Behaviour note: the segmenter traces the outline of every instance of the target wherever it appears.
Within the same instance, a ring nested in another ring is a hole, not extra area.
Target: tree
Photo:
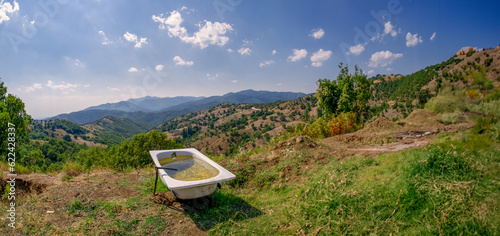
[[[349,74],[349,68],[341,63],[339,65],[340,71],[335,82],[327,79],[322,79],[318,80],[318,88],[316,92],[316,96],[318,100],[318,106],[323,110],[326,115],[330,115],[351,112],[357,113],[358,119],[362,117],[366,118],[369,110],[367,104],[367,103],[371,96],[371,85],[366,75],[364,75],[362,70],[355,66],[355,70],[354,74]]]
[[[33,120],[30,115],[27,114],[25,110],[25,106],[21,99],[11,94],[7,94],[7,87],[4,87],[4,82],[0,82],[0,153],[1,160],[7,160],[7,156],[9,152],[8,147],[9,137],[15,137],[15,143],[16,147],[25,143],[29,141],[28,127]],[[15,128],[10,130],[12,131],[15,130],[15,135],[9,135],[9,128]],[[15,152],[16,158],[19,154],[19,148],[15,148]]]

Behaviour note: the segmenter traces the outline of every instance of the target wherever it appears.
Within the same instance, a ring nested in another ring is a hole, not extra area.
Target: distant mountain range
[[[105,117],[109,117],[124,118],[140,122],[148,123],[152,127],[178,116],[210,108],[216,105],[226,103],[237,104],[248,103],[246,104],[269,103],[279,101],[287,101],[297,99],[309,95],[304,93],[259,91],[251,90],[246,90],[238,92],[226,94],[222,96],[202,97],[174,97],[168,98],[146,97],[113,103],[109,103],[90,107],[83,110],[65,114],[61,114],[44,120],[64,119],[81,125],[93,122]]]
[[[89,107],[82,111],[91,110],[112,110],[128,112],[140,112],[138,111],[147,112],[154,112],[163,110],[168,108],[174,106],[187,102],[199,100],[206,98],[204,97],[187,97],[183,96],[175,97],[167,97],[163,98],[147,96],[140,98],[134,99],[130,99],[126,101],[122,101],[115,103],[108,103],[95,106]]]

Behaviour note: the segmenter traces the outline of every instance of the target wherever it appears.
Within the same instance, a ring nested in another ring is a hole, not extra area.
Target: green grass
[[[234,209],[230,215],[231,201],[241,201],[237,198],[200,213],[190,216],[197,222],[207,222],[210,233],[219,235],[238,234],[322,234],[327,235],[366,234],[385,235],[394,234],[425,235],[432,234],[455,235],[492,235],[499,234],[500,217],[500,151],[497,144],[489,135],[470,132],[443,136],[427,147],[394,154],[381,155],[374,158],[354,157],[342,162],[333,161],[327,164],[302,173],[307,180],[305,184],[284,181],[275,175],[290,164],[290,160],[281,160],[273,168],[258,169],[244,182],[240,181],[216,195],[215,199],[224,199],[228,196],[238,196],[247,204],[259,210],[262,214],[244,214],[243,218],[237,218]],[[210,219],[217,216],[226,218],[214,221]],[[248,172],[248,164],[242,172]],[[266,180],[265,184],[254,184]]]

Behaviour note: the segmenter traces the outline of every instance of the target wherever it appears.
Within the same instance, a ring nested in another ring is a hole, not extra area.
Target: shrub
[[[436,120],[442,123],[447,124],[459,123],[465,119],[464,114],[465,113],[458,111],[456,111],[452,113],[445,113],[440,115]]]
[[[73,177],[77,176],[83,172],[83,167],[81,164],[69,162],[69,163],[64,164],[63,169],[67,176]]]
[[[466,108],[472,112],[480,113],[484,115],[500,117],[500,100],[492,100],[494,101],[483,102],[478,105],[470,105]]]
[[[462,111],[462,112],[466,110],[466,106],[464,98],[466,97],[464,96],[465,90],[454,90],[448,86],[446,89],[443,89],[442,93],[435,97],[431,98],[425,106],[425,109],[438,113],[451,113],[455,111]]]

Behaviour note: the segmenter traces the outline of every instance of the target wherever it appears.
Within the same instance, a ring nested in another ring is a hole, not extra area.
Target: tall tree
[[[27,114],[25,110],[25,106],[21,99],[11,94],[7,94],[7,87],[4,86],[4,82],[0,81],[0,153],[1,160],[7,160],[8,147],[9,137],[11,138],[14,136],[8,134],[15,130],[15,140],[14,142],[16,146],[15,150],[16,156],[19,156],[19,146],[29,141],[28,134],[28,127],[32,120],[31,116]],[[9,128],[15,128],[10,130]]]
[[[355,73],[350,75],[348,65],[344,66],[343,63],[339,63],[340,72],[335,81],[331,81],[327,79],[322,79],[318,80],[318,88],[316,92],[319,107],[328,115],[351,112],[357,113],[359,119],[366,118],[369,110],[367,104],[368,101],[371,96],[371,85],[366,75],[364,75],[362,70],[355,66]]]

